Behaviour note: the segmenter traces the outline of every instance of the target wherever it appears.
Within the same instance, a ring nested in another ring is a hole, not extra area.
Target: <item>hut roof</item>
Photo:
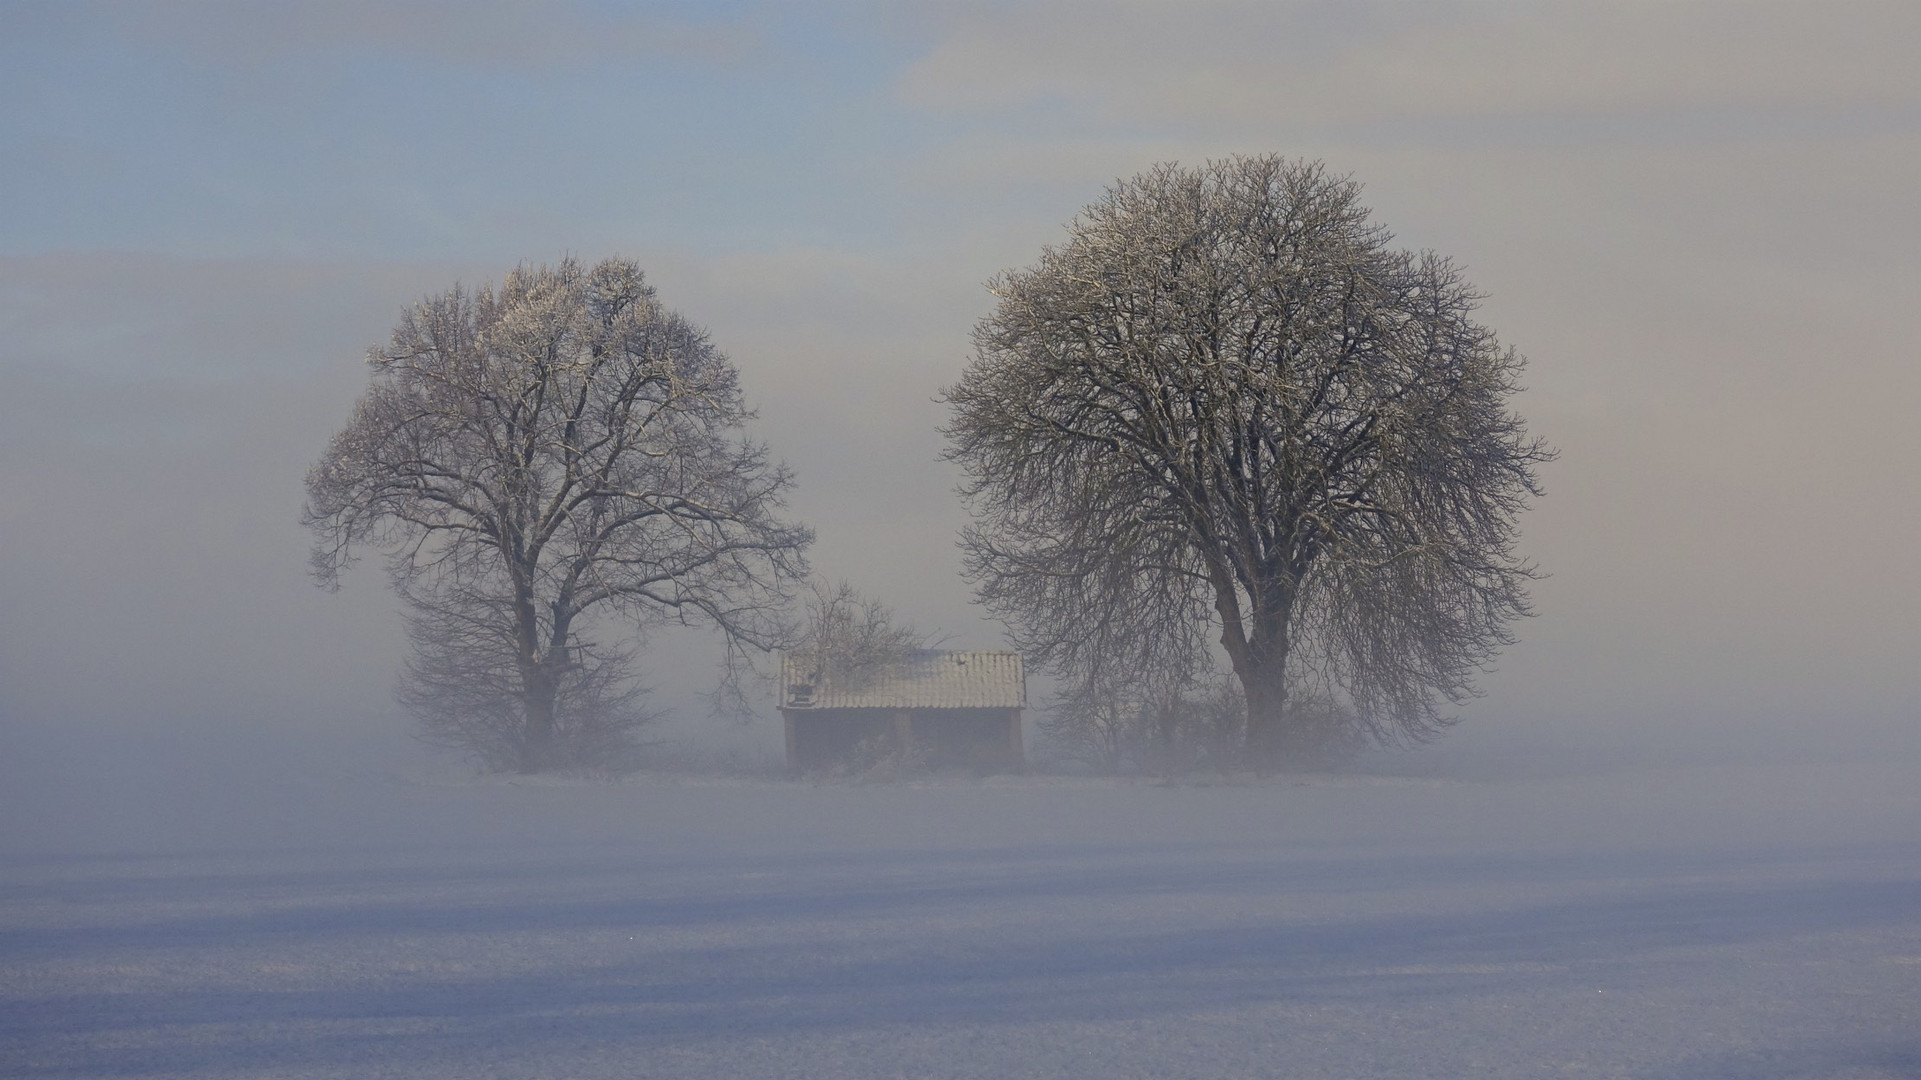
[[[812,680],[796,659],[784,658],[780,671],[779,701],[781,708],[804,709],[884,708],[1018,708],[1026,706],[1022,656],[1012,652],[923,650],[869,675],[853,685],[838,685],[832,676]]]

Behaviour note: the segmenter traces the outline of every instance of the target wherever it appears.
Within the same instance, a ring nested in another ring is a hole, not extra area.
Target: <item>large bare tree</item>
[[[304,520],[317,535],[311,562],[318,582],[331,588],[362,546],[384,551],[392,582],[408,604],[413,651],[400,692],[433,739],[465,749],[494,767],[527,772],[607,764],[639,722],[631,665],[639,628],[667,619],[719,627],[731,647],[776,647],[791,629],[782,614],[786,593],[802,574],[810,531],[779,516],[791,474],[740,432],[748,419],[733,365],[701,331],[660,303],[635,263],[611,259],[589,268],[569,259],[557,266],[517,268],[497,290],[450,290],[406,311],[387,346],[370,352],[371,382],[348,423],[308,474]]]
[[[1515,554],[1516,515],[1538,490],[1534,467],[1551,455],[1509,407],[1524,360],[1473,318],[1479,297],[1446,258],[1397,250],[1360,201],[1359,185],[1312,162],[1243,156],[1192,169],[1166,164],[1113,187],[1071,223],[1066,241],[991,284],[999,305],[975,330],[976,359],[946,396],[953,407],[949,456],[963,467],[974,521],[964,538],[976,591],[1040,665],[1072,674],[1115,663],[1182,674],[1200,633],[1216,634],[1247,701],[1246,751],[1259,766],[1297,761],[1324,725],[1289,707],[1290,697],[1335,710],[1378,741],[1425,738],[1445,723],[1441,708],[1473,693],[1473,677],[1510,638],[1510,621],[1527,613],[1528,565]]]

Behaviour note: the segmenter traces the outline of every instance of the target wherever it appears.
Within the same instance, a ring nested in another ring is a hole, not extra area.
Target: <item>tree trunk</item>
[[[1239,674],[1246,702],[1247,716],[1244,749],[1245,758],[1259,773],[1267,774],[1284,765],[1285,747],[1284,717],[1286,712],[1285,649],[1278,656],[1262,657]]]
[[[522,696],[524,719],[518,770],[521,774],[534,774],[552,768],[554,764],[556,686],[552,678],[542,667],[536,666],[531,678],[526,680]]]
[[[1287,699],[1286,671],[1290,645],[1293,592],[1281,596],[1252,597],[1252,634],[1239,622],[1240,606],[1232,596],[1223,602],[1217,592],[1217,607],[1225,622],[1231,615],[1236,621],[1227,625],[1221,638],[1242,688],[1246,707],[1246,725],[1242,750],[1244,762],[1264,775],[1283,765],[1286,741],[1284,728]]]
[[[520,736],[518,770],[523,775],[539,773],[553,766],[557,685],[553,674],[541,655],[538,622],[530,590],[518,587],[515,608],[518,657],[522,686],[523,727]]]
[[[1154,763],[1153,770],[1165,778],[1171,778],[1180,769],[1177,760],[1176,731],[1181,703],[1178,695],[1170,696],[1158,696],[1152,705],[1155,751],[1158,761]]]

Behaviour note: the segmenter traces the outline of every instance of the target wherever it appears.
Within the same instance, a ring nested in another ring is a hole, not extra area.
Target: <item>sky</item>
[[[1453,256],[1485,296],[1483,320],[1531,360],[1519,408],[1560,453],[1524,526],[1523,550],[1546,572],[1529,619],[1451,738],[1469,743],[1550,738],[1599,750],[1757,743],[1851,753],[1921,745],[1921,483],[1921,369],[1909,325],[1921,294],[1921,7],[1908,3],[1188,3],[862,4],[476,2],[0,3],[0,724],[0,737],[163,738],[169,731],[377,731],[401,723],[388,695],[402,646],[395,607],[371,564],[330,595],[307,580],[300,480],[364,384],[362,356],[420,296],[498,279],[518,263],[626,255],[739,365],[761,437],[798,472],[792,512],[819,532],[812,559],[960,647],[998,647],[1001,630],[970,603],[954,539],[965,518],[941,452],[939,393],[969,361],[968,329],[991,308],[987,279],[1032,261],[1105,186],[1159,163],[1259,152],[1320,159],[1361,182],[1377,218],[1405,245]],[[664,702],[692,711],[712,642],[659,638],[650,656]]]

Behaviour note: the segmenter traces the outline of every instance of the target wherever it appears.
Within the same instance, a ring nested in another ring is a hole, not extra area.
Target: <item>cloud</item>
[[[1913,64],[1912,43],[1921,37],[1921,7],[1896,1],[1812,5],[1790,2],[1422,3],[1130,2],[940,8],[931,15],[937,44],[904,75],[899,92],[913,105],[969,113],[1051,104],[1115,123],[1331,125],[1446,118],[1549,116],[1701,110],[1899,110],[1911,121],[1921,102],[1921,65]]]

